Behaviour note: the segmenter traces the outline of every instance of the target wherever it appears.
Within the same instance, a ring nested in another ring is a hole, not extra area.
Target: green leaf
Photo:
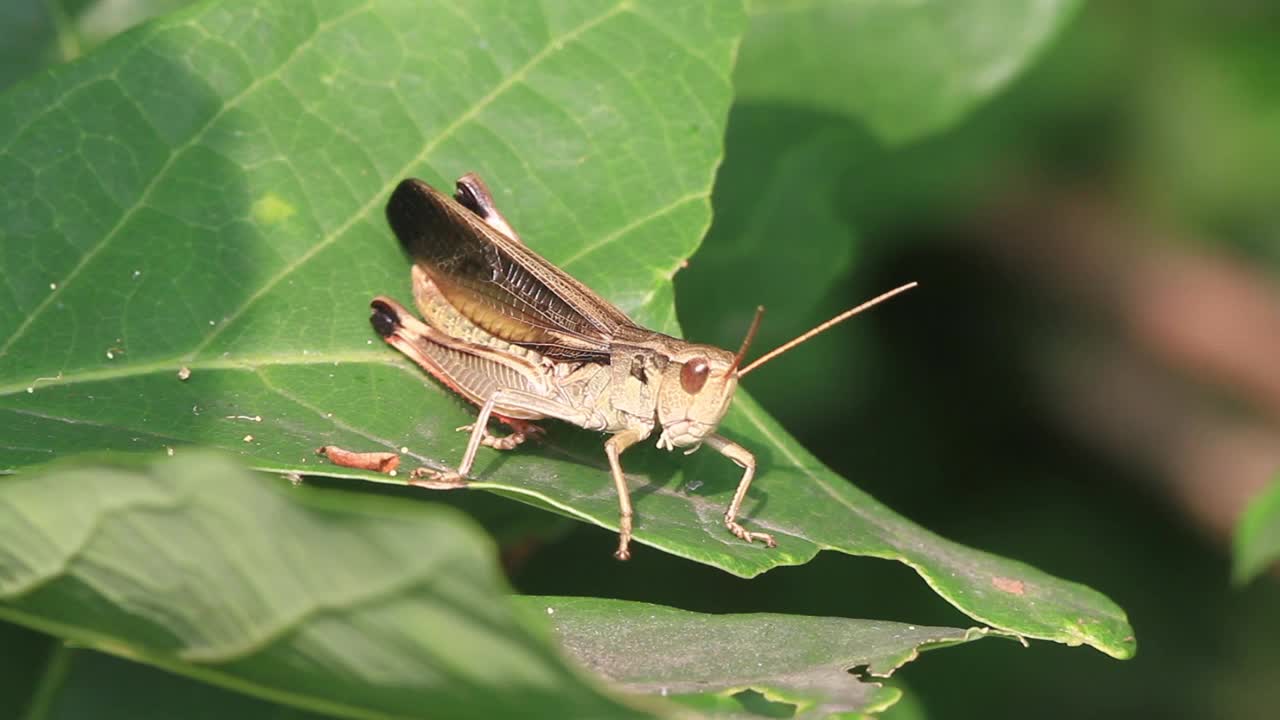
[[[914,626],[888,622],[771,614],[707,615],[647,604],[590,599],[528,597],[519,600],[534,611],[545,609],[564,648],[579,662],[631,690],[679,698],[696,707],[706,708],[705,694],[733,695],[749,688],[773,702],[794,705],[794,718],[827,718],[834,713],[875,712],[896,702],[901,692],[858,676],[885,678],[924,650],[967,642],[987,635],[985,630]]]
[[[1251,500],[1237,525],[1234,540],[1234,559],[1232,575],[1235,584],[1242,585],[1250,582],[1280,559],[1280,476],[1269,484],[1270,485]]]
[[[435,504],[389,502],[385,499],[267,482],[219,456],[191,454],[150,464],[74,465],[0,479],[0,618],[49,632],[90,647],[299,708],[351,717],[496,717],[528,710],[585,717],[637,714],[578,676],[559,659],[544,628],[502,598],[506,590],[491,544],[465,516]]]
[[[489,544],[464,516],[435,504],[390,502],[381,498],[266,482],[219,455],[194,453],[141,466],[138,462],[63,463],[48,470],[0,479],[0,618],[59,635],[75,643],[282,704],[351,717],[507,716],[518,711],[545,716],[627,716],[637,714],[577,677],[550,649],[544,622],[577,663],[637,693],[681,697],[696,705],[703,694],[730,696],[748,688],[797,708],[796,717],[871,710],[893,704],[899,694],[847,672],[859,666],[870,676],[887,677],[923,650],[982,638],[986,631],[772,614],[706,615],[641,603],[564,597],[519,597],[510,605]],[[202,696],[199,706],[265,714],[268,706],[178,681],[150,681],[148,674],[60,647],[47,660],[30,704],[48,718],[93,703],[93,687],[83,687],[86,662],[114,693],[134,683],[150,686],[142,707],[174,707]]]
[[[887,2],[883,0],[815,0],[808,2],[753,2],[751,22],[733,78],[739,94],[730,116],[725,159],[712,199],[717,213],[707,240],[677,281],[682,323],[689,337],[730,347],[738,342],[757,303],[768,309],[756,347],[773,347],[840,310],[852,294],[846,289],[852,261],[862,256],[861,235],[876,228],[867,211],[885,204],[881,193],[904,182],[894,171],[905,160],[883,144],[904,145],[945,129],[1006,88],[1074,12],[1077,1],[1039,3],[978,0],[926,3]],[[825,391],[825,378],[855,375],[849,386],[862,387],[856,376],[865,363],[852,362],[846,352],[824,352],[813,346],[800,358],[779,359],[767,372],[786,381],[773,383],[761,372],[750,387],[768,408],[784,407],[789,398],[805,397],[804,409],[787,418],[790,425],[841,413],[859,398]],[[911,177],[903,189],[908,215],[920,212],[921,178]],[[752,278],[739,300],[724,307],[723,289]],[[770,257],[769,272],[760,273],[759,257]],[[890,287],[864,287],[866,298]],[[851,328],[840,331],[848,338],[861,331]],[[804,251],[791,252],[791,241]]]
[[[751,24],[734,77],[740,99],[782,103],[860,118],[884,143],[903,143],[942,129],[1007,82],[1037,53],[1079,6],[1079,0],[952,0],[945,2],[901,2],[897,0],[753,0]]]
[[[182,718],[186,720],[219,720],[223,718],[242,720],[315,720],[329,716],[310,713],[231,691],[97,652],[62,645],[55,650],[44,669],[42,694],[37,703],[28,708],[25,715],[12,715],[33,720],[74,720],[90,717],[100,720],[138,720],[144,718]]]
[[[436,5],[387,0],[348,6],[208,5],[120,36],[94,53],[0,97],[0,267],[9,300],[0,304],[0,467],[17,468],[86,449],[176,450],[195,443],[235,450],[260,469],[389,480],[317,462],[313,448],[327,443],[358,449],[409,448],[406,464],[450,465],[460,457],[472,411],[377,340],[367,324],[367,300],[380,292],[408,298],[407,264],[380,216],[386,193],[405,174],[440,182],[471,169],[485,174],[506,214],[534,247],[649,325],[675,331],[670,278],[709,223],[708,196],[730,96],[729,66],[744,17],[733,4],[688,4],[658,12],[625,3]],[[742,394],[724,429],[758,454],[762,470],[746,505],[747,523],[779,535],[776,551],[740,543],[725,532],[720,519],[738,478],[733,465],[706,451],[688,459],[639,448],[626,456],[638,509],[638,541],[745,576],[806,561],[823,548],[906,561],[950,602],[981,622],[1031,637],[1090,644],[1121,658],[1133,653],[1132,637],[1122,612],[1101,595],[1022,565],[948,543],[896,515],[821,466]],[[611,528],[618,514],[597,436],[554,424],[544,448],[481,455],[474,472],[480,486]]]

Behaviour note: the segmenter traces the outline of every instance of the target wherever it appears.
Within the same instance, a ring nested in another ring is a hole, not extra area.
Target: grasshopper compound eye
[[[680,376],[682,388],[691,395],[699,392],[706,383],[710,369],[707,359],[702,357],[695,357],[684,364]]]

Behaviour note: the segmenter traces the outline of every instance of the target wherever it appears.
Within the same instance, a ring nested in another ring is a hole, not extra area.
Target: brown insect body
[[[775,546],[771,535],[745,530],[735,519],[754,473],[755,459],[748,450],[715,433],[736,389],[746,343],[737,355],[716,347],[691,343],[638,326],[614,306],[525,246],[496,208],[484,183],[473,174],[460,178],[454,199],[413,178],[403,181],[392,194],[386,211],[390,224],[414,262],[411,278],[421,321],[392,299],[374,298],[372,324],[385,340],[456,392],[482,408],[457,471],[431,474],[418,484],[442,488],[463,487],[479,445],[510,450],[539,429],[528,421],[552,418],[613,435],[604,445],[621,504],[617,558],[628,558],[633,513],[619,455],[660,428],[658,447],[695,449],[705,442],[745,470],[723,522],[736,537]],[[485,429],[491,415],[514,428],[509,436],[495,437]]]

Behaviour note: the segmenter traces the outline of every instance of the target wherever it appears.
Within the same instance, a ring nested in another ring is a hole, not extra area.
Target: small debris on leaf
[[[180,381],[184,381],[188,380],[191,376],[191,371],[187,366],[183,366],[178,370],[177,376]]]
[[[331,445],[317,448],[317,454],[323,455],[336,465],[345,467],[375,471],[389,474],[394,476],[400,461],[399,453],[389,452],[355,452]]]

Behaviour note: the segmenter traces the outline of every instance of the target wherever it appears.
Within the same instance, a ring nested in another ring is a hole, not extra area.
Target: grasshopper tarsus
[[[613,554],[615,558],[620,561],[625,561],[630,559],[631,555],[629,550],[629,546],[632,535],[632,516],[630,512],[624,512],[620,517],[619,543],[618,548]]]
[[[764,543],[767,548],[774,548],[778,545],[770,534],[762,532],[748,531],[741,525],[736,522],[726,520],[726,526],[731,533],[738,538],[749,543],[760,541]]]
[[[447,490],[464,488],[470,483],[464,476],[455,471],[439,471],[424,467],[418,467],[410,473],[408,484],[435,490]]]

